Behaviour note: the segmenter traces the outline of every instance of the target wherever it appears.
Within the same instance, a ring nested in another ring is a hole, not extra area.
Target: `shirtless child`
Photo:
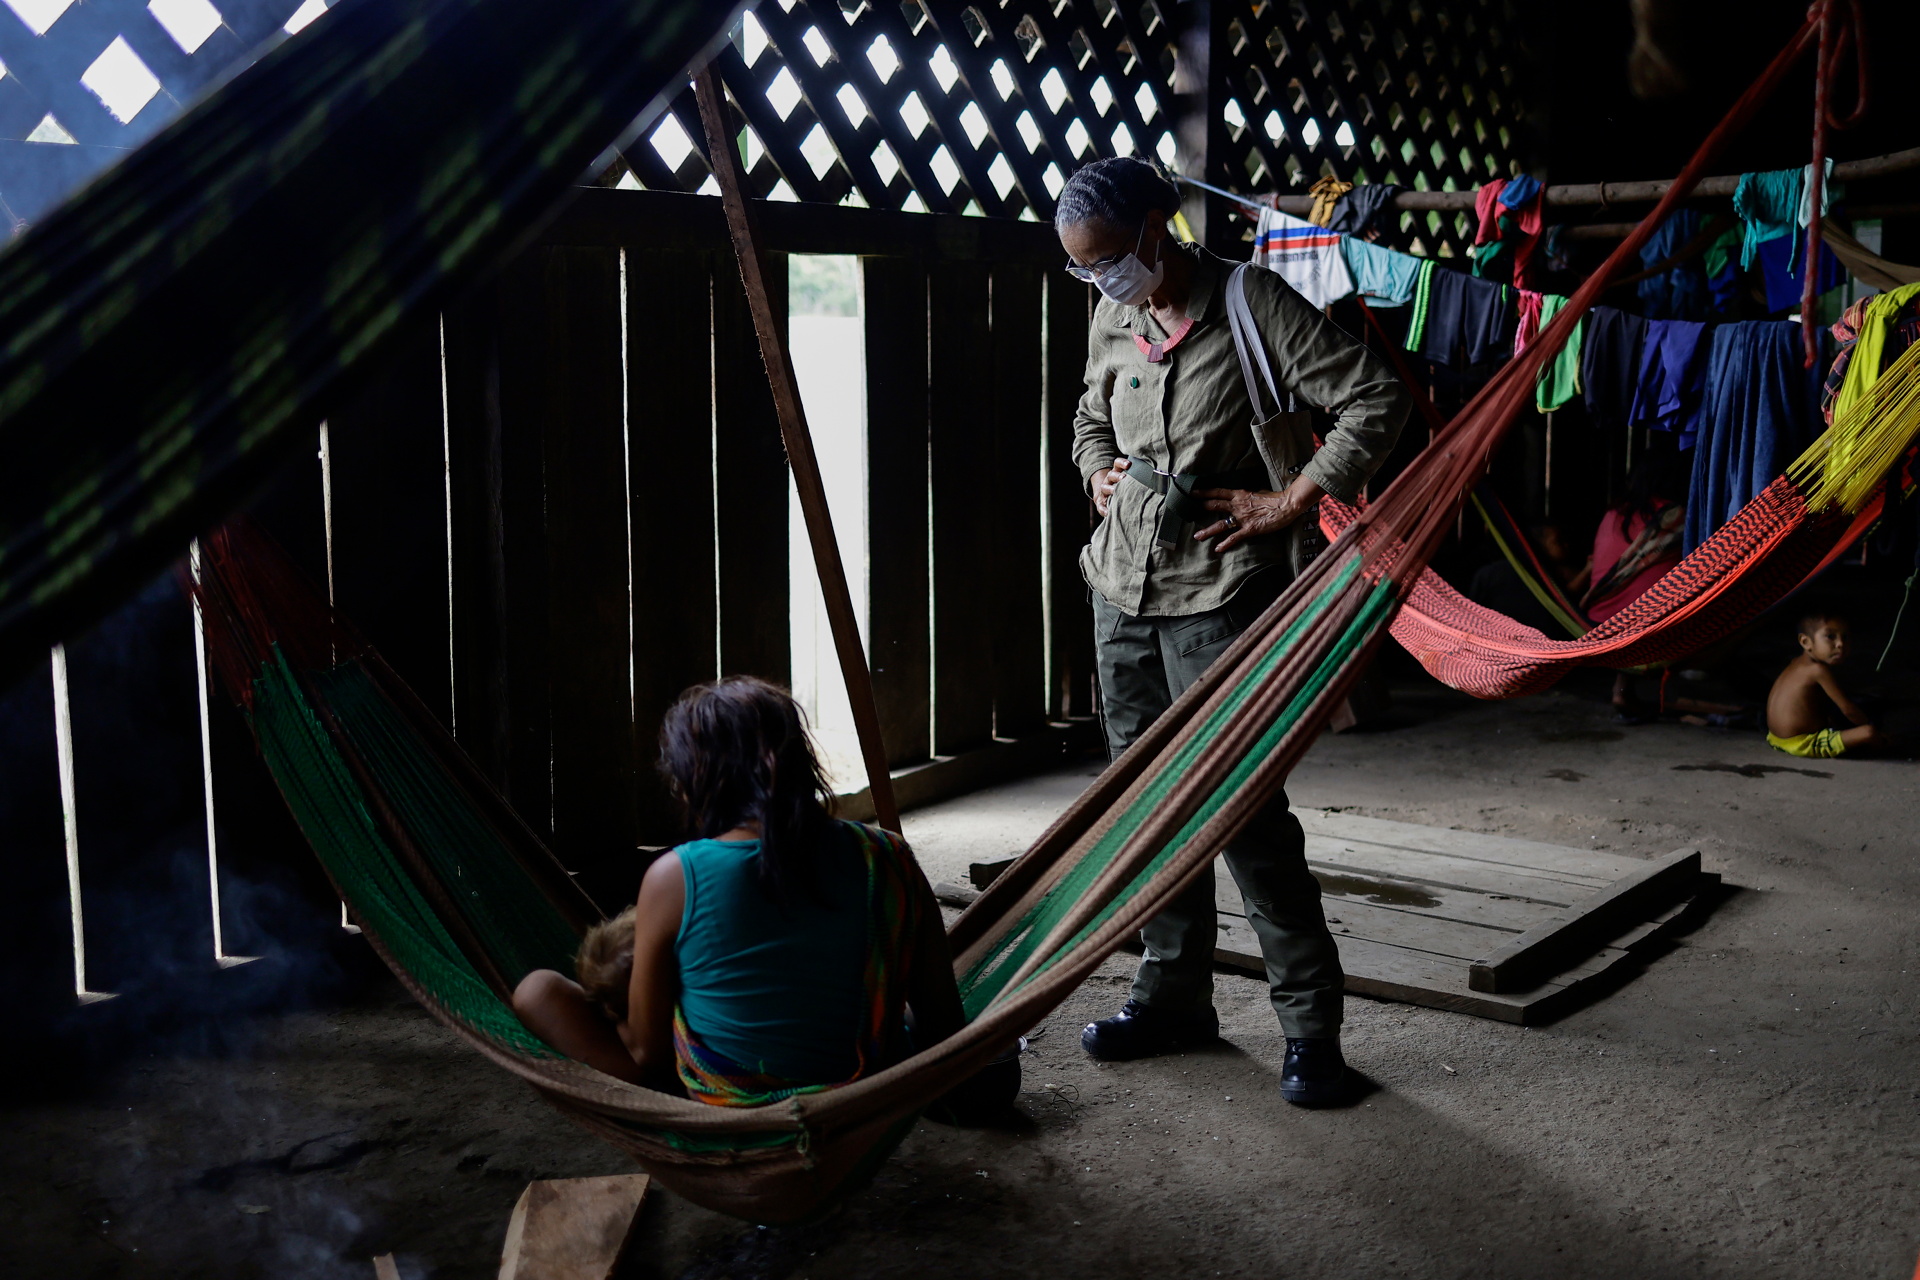
[[[1810,758],[1835,758],[1851,750],[1885,745],[1887,737],[1842,689],[1832,669],[1845,660],[1850,630],[1844,618],[1816,613],[1801,618],[1798,639],[1803,653],[1787,665],[1772,687],[1767,704],[1768,742],[1775,748],[1792,755]],[[1837,708],[1852,726],[1841,730],[1831,727],[1831,708]]]

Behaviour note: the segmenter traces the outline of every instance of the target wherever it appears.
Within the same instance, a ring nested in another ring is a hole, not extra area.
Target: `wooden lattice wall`
[[[1522,116],[1512,0],[1480,0],[1443,7],[1417,0],[999,0],[765,0],[740,23],[720,59],[754,193],[765,198],[1046,220],[1068,174],[1091,159],[1119,154],[1153,156],[1182,173],[1241,192],[1300,191],[1323,175],[1430,190],[1461,190],[1519,172]],[[659,190],[713,191],[690,91],[607,179]],[[1455,254],[1472,234],[1464,214],[1403,213],[1394,232],[1414,252]],[[1237,239],[1241,229],[1216,202],[1212,242]]]

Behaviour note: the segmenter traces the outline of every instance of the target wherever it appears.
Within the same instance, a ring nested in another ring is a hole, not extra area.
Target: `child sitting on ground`
[[[1806,758],[1835,758],[1850,750],[1883,746],[1888,738],[1844,692],[1833,671],[1846,657],[1849,633],[1846,619],[1815,611],[1800,619],[1797,638],[1803,653],[1789,663],[1773,685],[1767,704],[1768,743],[1785,753]],[[1852,726],[1838,729],[1830,724],[1835,707]]]
[[[758,679],[735,677],[690,689],[670,710],[661,730],[661,769],[696,838],[657,858],[645,873],[635,905],[589,932],[576,959],[577,981],[553,970],[535,970],[514,991],[513,1010],[529,1028],[560,1052],[618,1078],[687,1094],[714,1105],[751,1105],[850,1082],[906,1057],[905,1006],[911,1006],[914,1046],[924,1048],[958,1031],[965,1022],[938,907],[923,875],[898,835],[831,817],[828,791],[797,705],[785,692]]]

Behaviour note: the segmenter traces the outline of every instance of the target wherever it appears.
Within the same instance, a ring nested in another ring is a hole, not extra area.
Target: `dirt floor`
[[[1296,802],[1393,819],[1655,855],[1696,843],[1732,888],[1699,925],[1603,999],[1532,1030],[1406,1006],[1351,999],[1345,1047],[1373,1089],[1352,1108],[1308,1114],[1279,1102],[1275,1081],[1284,1045],[1258,981],[1223,973],[1216,980],[1224,1043],[1171,1059],[1097,1067],[1077,1047],[1078,1028],[1124,1000],[1131,960],[1118,956],[1035,1032],[1017,1126],[987,1132],[921,1125],[866,1192],[823,1225],[800,1232],[758,1232],[657,1192],[645,1212],[647,1274],[664,1277],[1326,1276],[1907,1277],[1920,1250],[1920,1031],[1915,1030],[1920,849],[1914,818],[1920,771],[1911,761],[1796,762],[1769,750],[1757,734],[1665,724],[1616,727],[1599,683],[1576,681],[1573,690],[1505,704],[1478,704],[1427,685],[1401,690],[1385,727],[1323,739],[1293,778]],[[265,1018],[226,1031],[218,1051],[174,1045],[12,1101],[0,1150],[0,1275],[73,1277],[371,1277],[370,1255],[393,1250],[407,1278],[492,1277],[509,1210],[527,1180],[626,1171],[631,1167],[469,1052],[383,980],[346,1008]],[[917,813],[906,824],[935,879],[960,879],[969,861],[1016,852],[1093,774],[1089,762]]]

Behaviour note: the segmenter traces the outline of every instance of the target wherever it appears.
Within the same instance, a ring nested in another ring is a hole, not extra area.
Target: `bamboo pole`
[[[848,695],[878,823],[897,832],[900,824],[867,661],[785,335],[773,314],[767,289],[765,256],[750,218],[740,158],[726,123],[721,86],[711,65],[695,79],[696,96],[709,148],[709,161],[721,190],[726,218],[768,374],[783,439],[800,502],[832,634]]]

